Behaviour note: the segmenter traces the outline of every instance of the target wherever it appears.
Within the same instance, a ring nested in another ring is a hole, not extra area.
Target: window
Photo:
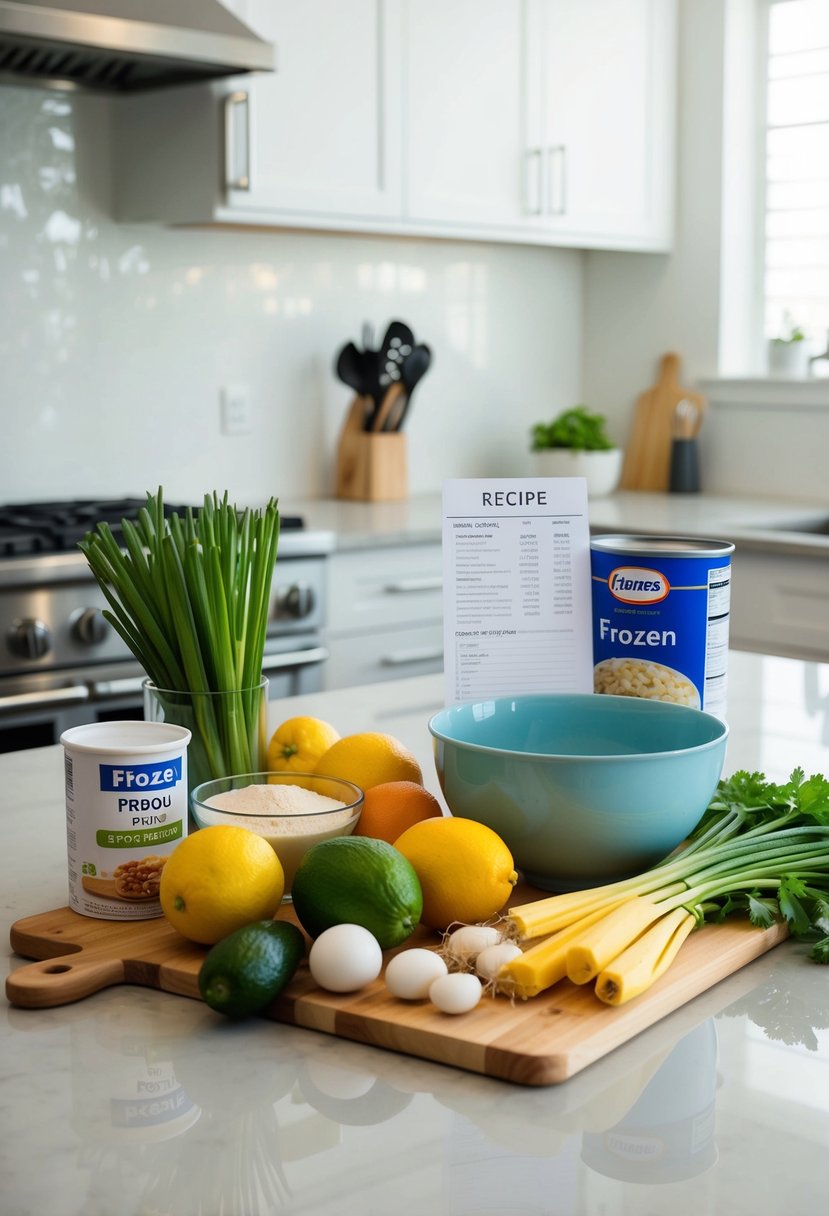
[[[766,337],[787,337],[795,326],[803,329],[812,355],[824,352],[829,344],[829,0],[769,0],[767,29],[764,322]]]

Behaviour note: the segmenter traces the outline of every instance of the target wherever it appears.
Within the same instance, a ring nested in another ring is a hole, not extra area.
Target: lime
[[[348,923],[361,925],[375,937],[384,950],[398,945],[410,936],[419,922],[422,908],[422,893],[416,872],[407,859],[386,841],[365,837],[340,837],[318,842],[306,852],[295,874],[292,886],[293,908],[300,922],[311,937],[316,938],[325,930],[337,924]]]
[[[207,954],[200,970],[198,979],[201,996],[211,1008],[234,1018],[257,1014],[269,1005],[294,975],[305,952],[305,940],[300,930],[288,921],[264,920],[246,925],[220,940]]]

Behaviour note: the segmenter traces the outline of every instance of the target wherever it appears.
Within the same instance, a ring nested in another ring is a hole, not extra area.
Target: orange
[[[317,775],[342,778],[352,782],[365,792],[376,785],[397,781],[411,781],[422,785],[422,772],[416,757],[399,740],[388,734],[377,732],[365,732],[342,737],[325,752],[314,771]]]
[[[450,816],[423,820],[409,828],[394,842],[394,847],[410,861],[420,881],[423,894],[422,922],[433,928],[443,930],[453,923],[472,924],[486,921],[500,911],[509,898],[518,878],[510,851],[502,839],[490,828],[473,820]]]
[[[362,810],[354,834],[384,840],[391,844],[407,829],[417,822],[442,815],[440,804],[434,796],[421,785],[413,781],[393,781],[379,784],[366,791]]]
[[[320,758],[340,737],[339,732],[330,724],[320,719],[309,716],[295,716],[285,721],[274,731],[267,749],[267,771],[309,773],[313,772]]]

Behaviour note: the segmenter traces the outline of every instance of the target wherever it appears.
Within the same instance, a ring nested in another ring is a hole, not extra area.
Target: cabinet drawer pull
[[[423,576],[397,580],[384,586],[383,591],[390,594],[395,594],[437,590],[442,589],[443,581],[441,576]]]
[[[227,95],[224,102],[225,122],[225,184],[228,189],[250,191],[250,123],[249,94],[245,91],[238,91]]]
[[[565,145],[554,145],[547,149],[548,168],[547,181],[547,210],[550,215],[565,215],[567,210],[567,150]]]
[[[402,666],[412,663],[440,660],[443,656],[443,647],[425,646],[417,648],[392,652],[381,657],[380,662],[381,666],[390,667]]]
[[[527,215],[539,215],[543,213],[542,198],[542,148],[528,150],[526,155],[525,166],[525,203]]]

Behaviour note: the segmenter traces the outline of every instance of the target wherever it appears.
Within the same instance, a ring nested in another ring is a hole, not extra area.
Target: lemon
[[[282,899],[284,888],[284,876],[281,864],[271,845],[263,838],[245,828],[228,825],[216,825],[199,830],[180,842],[169,857],[162,871],[159,896],[164,915],[176,930],[191,941],[211,945],[245,925],[274,915]]]
[[[325,752],[313,771],[318,775],[343,778],[355,784],[364,791],[382,783],[397,781],[412,781],[423,785],[422,772],[418,761],[408,748],[393,736],[379,732],[364,732],[341,737]]]
[[[267,766],[269,771],[311,773],[324,753],[340,738],[339,732],[330,724],[320,719],[309,716],[295,716],[284,721],[273,733],[267,748]]]
[[[293,878],[292,895],[294,912],[307,933],[314,938],[335,925],[346,923],[361,925],[373,935],[384,950],[400,944],[410,936],[419,922],[422,905],[420,884],[412,865],[391,845],[384,841],[363,837],[340,837],[318,842],[306,852]]]
[[[305,940],[300,930],[290,922],[279,920],[263,920],[248,924],[223,938],[209,950],[200,969],[198,979],[200,993],[209,1007],[230,1017],[241,1017],[261,1012],[270,1004],[293,976],[305,954]]]
[[[410,861],[418,876],[423,894],[422,921],[431,927],[442,930],[454,922],[469,924],[485,921],[497,913],[509,898],[518,877],[510,851],[501,838],[488,827],[475,821],[458,817],[427,818],[407,829],[394,843],[394,847]]]

